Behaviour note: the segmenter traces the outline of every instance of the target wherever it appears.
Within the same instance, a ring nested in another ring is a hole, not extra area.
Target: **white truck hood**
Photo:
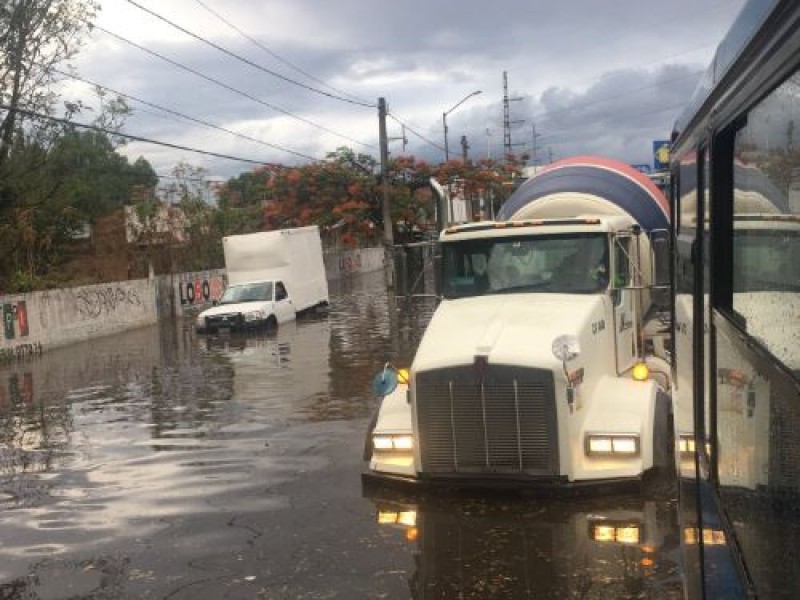
[[[258,310],[269,311],[272,301],[252,301],[248,302],[225,304],[212,307],[201,312],[197,318],[204,318],[207,316],[213,316],[222,314],[241,313],[245,313]]]
[[[490,364],[527,365],[540,368],[561,369],[562,365],[552,354],[552,341],[560,335],[569,334],[577,336],[582,346],[592,342],[591,324],[604,318],[604,303],[610,301],[605,295],[527,294],[488,296],[442,301],[427,328],[414,360],[412,368],[414,372],[473,363],[475,355],[486,355]]]

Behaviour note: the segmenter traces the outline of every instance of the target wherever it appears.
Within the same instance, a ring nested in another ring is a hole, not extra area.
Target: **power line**
[[[327,97],[333,99],[360,106],[370,108],[376,108],[375,104],[368,103],[347,98],[324,91],[302,83],[266,68],[219,45],[207,39],[184,28],[177,24],[132,0],[127,0],[127,2],[178,30],[210,46],[227,55],[270,75],[307,90]]]
[[[268,166],[278,168],[286,168],[280,164],[246,158],[199,149],[189,147],[119,132],[93,125],[80,123],[67,119],[44,114],[20,108],[16,108],[0,103],[0,109],[11,111],[30,117],[94,131],[108,135],[127,139],[132,141],[136,141],[210,156],[263,166]]]
[[[279,145],[254,138],[213,124],[208,122],[150,102],[130,95],[75,75],[66,73],[56,68],[52,68],[54,72],[66,77],[91,85],[128,99],[157,109],[176,116],[202,125],[217,130],[230,134],[243,139],[261,144],[296,156],[314,161],[319,160],[314,157],[289,149]]]
[[[196,70],[130,40],[118,34],[112,32],[98,25],[93,25],[94,28],[106,34],[177,67],[236,94],[305,123],[311,126],[351,142],[370,148],[375,148],[375,146],[360,141],[330,129],[280,107],[271,104],[247,93],[237,89],[219,80],[204,74]]]
[[[416,131],[410,126],[391,113],[387,113],[387,115],[414,135],[419,138],[426,142],[426,143],[443,152],[444,148]]]
[[[341,95],[349,97],[371,106],[367,101],[337,88],[314,76],[288,60],[282,57],[266,46],[254,38],[248,35],[235,25],[205,4],[202,0],[196,0],[197,3],[219,20],[226,24],[244,38],[283,64],[300,73],[306,77],[328,88]]]

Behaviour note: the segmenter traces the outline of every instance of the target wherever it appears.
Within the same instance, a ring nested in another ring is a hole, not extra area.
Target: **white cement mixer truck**
[[[669,205],[651,180],[623,163],[593,156],[561,160],[522,184],[499,210],[498,220],[447,226],[441,233],[441,300],[426,330],[411,366],[387,363],[372,385],[381,402],[367,435],[365,482],[442,483],[455,486],[544,485],[560,487],[642,480],[644,474],[674,467],[672,408],[669,393],[669,334],[667,299]]]

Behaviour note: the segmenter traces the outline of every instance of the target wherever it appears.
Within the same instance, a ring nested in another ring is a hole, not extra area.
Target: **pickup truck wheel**
[[[272,332],[277,331],[278,323],[274,315],[272,315],[266,319],[265,328],[267,332]]]

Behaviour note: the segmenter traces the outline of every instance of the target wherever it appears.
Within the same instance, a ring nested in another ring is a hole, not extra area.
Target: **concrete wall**
[[[179,316],[201,310],[220,297],[227,284],[225,270],[209,270],[200,272],[161,276],[154,279],[145,279],[5,296],[0,296],[0,307],[3,329],[0,335],[0,360],[40,353],[44,350],[88,340],[155,323],[161,318]],[[383,267],[384,253],[382,248],[367,248],[324,254],[326,274],[329,280],[336,280],[354,274],[379,270]]]
[[[384,252],[383,248],[365,248],[346,251],[327,253],[324,256],[325,267],[328,280],[334,280],[357,273],[363,273],[370,272],[382,269],[384,264]]]
[[[156,286],[154,280],[133,280],[121,282],[6,296],[0,297],[0,304],[2,308],[3,332],[0,338],[0,358],[12,358],[40,352],[45,349],[52,348],[107,335],[157,322],[156,297]]]

